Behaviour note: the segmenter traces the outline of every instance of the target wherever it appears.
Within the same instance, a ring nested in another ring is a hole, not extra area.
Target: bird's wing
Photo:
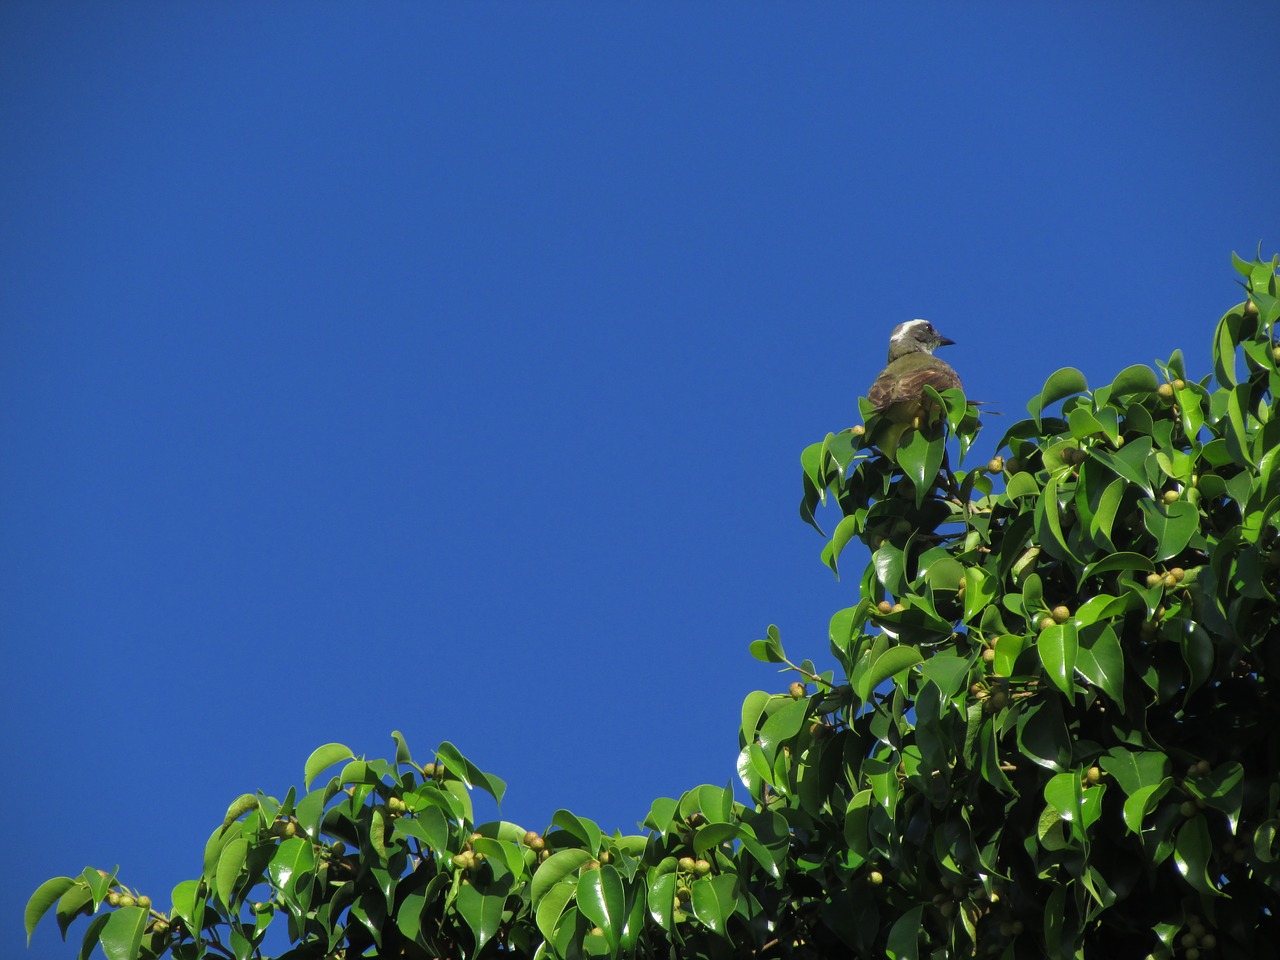
[[[924,386],[928,385],[939,391],[961,387],[960,378],[950,366],[940,360],[930,364],[907,370],[895,370],[892,364],[879,375],[868,392],[868,399],[878,411],[898,403],[918,401],[922,395]]]

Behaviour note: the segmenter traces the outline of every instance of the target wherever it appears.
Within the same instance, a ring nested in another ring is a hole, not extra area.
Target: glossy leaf
[[[221,851],[216,867],[214,887],[221,902],[229,907],[233,902],[232,894],[241,874],[248,852],[248,843],[241,837],[234,837]]]
[[[136,960],[139,955],[143,935],[148,918],[148,910],[135,906],[122,906],[110,914],[99,935],[99,941],[107,960]]]
[[[574,848],[556,852],[544,862],[540,864],[531,881],[530,894],[533,902],[537,904],[545,893],[562,880],[576,875],[582,866],[594,858],[589,851],[578,848]]]
[[[709,929],[722,936],[726,931],[727,920],[734,913],[738,902],[736,877],[729,875],[720,875],[697,880],[692,885],[692,904],[694,915]]]
[[[535,922],[539,931],[547,942],[553,941],[559,921],[567,905],[577,896],[577,882],[572,879],[566,879],[555,884],[545,891],[543,895],[535,900]]]
[[[473,883],[465,883],[459,886],[456,901],[459,914],[470,929],[475,940],[477,951],[481,950],[498,930],[501,924],[507,894],[511,885],[511,875],[504,872],[494,883],[492,888],[485,888]]]
[[[1119,639],[1113,628],[1108,624],[1085,644],[1078,646],[1075,668],[1087,681],[1100,689],[1119,705],[1124,707],[1124,658]]]
[[[584,915],[603,930],[612,951],[617,951],[627,918],[625,895],[621,878],[613,866],[603,865],[596,869],[586,871],[580,876],[577,887],[577,899],[579,908]]]
[[[945,455],[945,438],[940,435],[932,438],[923,429],[907,431],[898,447],[896,456],[905,473],[914,483],[916,504],[921,504],[934,485]]]
[[[1054,403],[1074,395],[1087,391],[1088,387],[1085,375],[1075,368],[1067,367],[1057,371],[1049,377],[1039,395],[1027,403],[1027,410],[1039,425],[1043,411]]]
[[[1213,852],[1213,844],[1204,816],[1196,815],[1187,821],[1178,832],[1174,850],[1174,861],[1178,870],[1190,885],[1202,894],[1220,896],[1221,892],[1216,887],[1208,871],[1209,862]]]
[[[1040,633],[1036,645],[1047,675],[1054,685],[1070,698],[1073,694],[1074,684],[1073,678],[1078,652],[1077,628],[1070,622],[1047,627]]]
[[[890,960],[919,960],[919,939],[921,934],[923,907],[917,906],[902,914],[894,923],[890,929],[886,946],[886,953]]]
[[[899,673],[924,660],[918,648],[911,646],[893,646],[884,651],[864,670],[856,670],[851,678],[855,694],[865,701],[880,684]]]
[[[329,743],[315,749],[304,764],[304,789],[309,789],[312,782],[320,772],[337,763],[354,758],[354,753],[345,745],[338,743]]]

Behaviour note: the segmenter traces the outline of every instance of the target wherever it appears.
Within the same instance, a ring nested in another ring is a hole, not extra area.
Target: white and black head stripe
[[[898,341],[908,339],[933,339],[937,337],[937,333],[929,321],[922,319],[914,319],[896,326],[891,335],[891,341]]]

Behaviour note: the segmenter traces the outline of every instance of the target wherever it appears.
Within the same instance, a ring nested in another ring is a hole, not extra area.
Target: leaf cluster
[[[891,437],[869,409],[864,426],[832,435],[804,450],[802,516],[815,525],[824,502],[841,515],[821,554],[833,571],[855,539],[871,550],[855,604],[831,617],[829,639],[837,670],[789,660],[776,627],[750,646],[754,656],[798,675],[786,693],[752,692],[742,704],[737,772],[749,803],[727,786],[704,785],[653,803],[640,835],[605,834],[595,822],[560,810],[541,834],[506,821],[475,824],[469,793],[477,787],[501,801],[505,786],[445,741],[420,765],[397,733],[395,758],[369,761],[329,743],[306,761],[303,794],[241,796],[207,842],[200,875],[175,887],[167,913],[97,869],[46,881],[27,903],[27,934],[51,911],[62,932],[87,915],[81,957],[100,945],[110,960],[268,957],[268,930],[284,928],[290,960],[326,957],[949,957],[1276,956],[1280,938],[1280,745],[1272,735],[1280,709],[1280,449],[1277,261],[1237,262],[1248,298],[1221,318],[1212,341],[1213,374],[1192,381],[1180,352],[1154,367],[1132,366],[1093,390],[1076,369],[1055,372],[981,466],[963,467],[981,428],[978,408],[957,391],[929,392],[928,414]]]

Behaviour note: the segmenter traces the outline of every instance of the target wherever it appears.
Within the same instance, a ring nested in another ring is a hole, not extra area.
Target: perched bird
[[[875,438],[876,445],[891,459],[895,459],[899,441],[907,429],[918,426],[928,412],[924,387],[928,385],[939,391],[962,386],[960,378],[948,364],[932,355],[936,347],[954,344],[952,340],[942,336],[928,320],[916,319],[897,325],[891,334],[887,365],[871,386],[867,396],[872,405],[888,422]]]
[[[874,408],[894,423],[911,424],[925,411],[923,388],[927,385],[939,391],[962,386],[959,376],[946,362],[932,355],[935,348],[955,343],[938,333],[931,323],[921,318],[897,325],[891,334],[887,365],[871,386],[867,396]]]

